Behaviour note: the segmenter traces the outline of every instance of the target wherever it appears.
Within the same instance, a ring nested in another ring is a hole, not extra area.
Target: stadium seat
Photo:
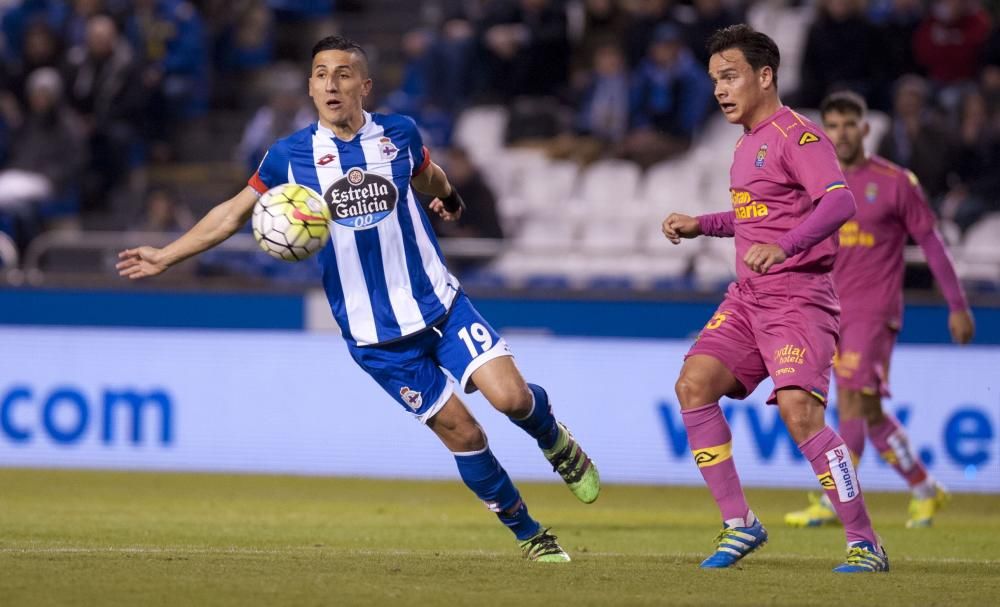
[[[956,270],[961,279],[968,281],[988,283],[995,286],[1000,283],[1000,240],[997,236],[1000,232],[1000,213],[991,213],[972,226],[967,232],[961,247],[957,249],[959,259],[956,265]]]
[[[502,106],[475,106],[464,110],[456,120],[453,136],[453,142],[467,151],[470,157],[479,168],[487,171],[496,152],[502,148],[508,120],[508,110]]]
[[[891,126],[891,118],[886,114],[877,110],[869,110],[867,113],[867,118],[870,128],[869,134],[865,138],[864,142],[865,150],[870,154],[876,153],[879,143]]]
[[[641,172],[638,165],[629,161],[614,159],[607,159],[596,162],[585,169],[582,179],[579,200],[575,201],[571,211],[578,215],[602,215],[607,216],[631,212],[637,204],[637,192]]]
[[[701,175],[697,168],[697,164],[688,154],[680,159],[659,163],[647,169],[640,192],[644,208],[650,213],[662,214],[660,221],[672,212],[695,215],[701,212],[704,206],[702,200]]]
[[[556,214],[567,206],[574,192],[579,172],[579,165],[572,161],[559,160],[549,162],[539,170],[532,170],[523,172],[523,179],[519,186],[527,207],[541,214]]]

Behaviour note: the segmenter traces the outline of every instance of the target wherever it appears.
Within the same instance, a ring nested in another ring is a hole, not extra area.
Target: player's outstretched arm
[[[702,231],[699,223],[698,218],[678,213],[672,213],[662,222],[661,229],[666,238],[673,244],[680,244],[681,239],[689,239],[702,235]]]
[[[450,183],[444,171],[435,162],[430,162],[428,166],[411,180],[412,185],[417,191],[435,197],[428,207],[446,221],[455,221],[460,218],[465,207],[464,202],[458,192]]]
[[[194,226],[184,234],[163,248],[144,246],[121,251],[116,268],[121,276],[131,279],[137,279],[158,275],[177,263],[211,248],[238,232],[250,217],[259,194],[248,186],[234,197],[214,207]]]

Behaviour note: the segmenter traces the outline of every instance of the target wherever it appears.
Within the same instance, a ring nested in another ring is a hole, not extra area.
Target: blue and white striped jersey
[[[459,289],[459,281],[447,271],[433,230],[411,187],[410,180],[428,166],[430,158],[414,122],[406,116],[364,112],[365,124],[351,141],[342,141],[318,122],[273,144],[248,184],[260,193],[285,182],[303,184],[322,194],[331,211],[331,239],[318,255],[323,271],[323,283],[334,316],[346,340],[359,345],[382,344],[419,332],[446,315]]]

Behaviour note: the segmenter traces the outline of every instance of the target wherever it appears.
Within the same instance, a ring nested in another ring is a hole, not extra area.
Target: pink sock
[[[886,414],[882,423],[869,427],[869,435],[873,445],[878,451],[881,457],[895,469],[906,481],[911,488],[922,482],[929,476],[923,464],[910,448],[907,436],[897,419],[890,414]]]
[[[866,441],[866,426],[864,418],[857,418],[853,419],[842,419],[839,425],[838,432],[852,454],[853,458],[853,462],[856,466],[863,454]]]
[[[744,524],[736,523],[736,526],[746,526],[750,524],[749,508],[731,454],[731,430],[717,402],[682,411],[682,418],[686,428],[690,447],[696,463],[718,506],[725,521],[739,519]]]
[[[877,546],[878,542],[868,515],[858,478],[851,460],[849,451],[842,438],[828,426],[799,445],[800,450],[810,462],[820,482],[844,526],[848,543],[868,541]]]

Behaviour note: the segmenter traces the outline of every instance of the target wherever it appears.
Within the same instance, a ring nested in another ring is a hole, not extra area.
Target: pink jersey
[[[741,263],[744,255],[753,244],[776,244],[781,236],[802,222],[814,210],[816,201],[829,191],[847,186],[833,147],[818,125],[783,106],[774,114],[743,135],[737,143],[731,170],[731,195],[735,218],[736,272],[740,280],[760,276]],[[835,237],[831,237],[771,268],[768,274],[792,271],[824,274],[832,269],[838,248]]]
[[[857,200],[856,216],[840,228],[839,237],[840,250],[835,263],[834,278],[845,318],[857,315],[873,315],[899,326],[903,306],[902,286],[904,273],[903,249],[909,235],[918,241],[936,227],[936,218],[929,206],[913,173],[875,155],[861,165],[846,172],[846,179]]]

